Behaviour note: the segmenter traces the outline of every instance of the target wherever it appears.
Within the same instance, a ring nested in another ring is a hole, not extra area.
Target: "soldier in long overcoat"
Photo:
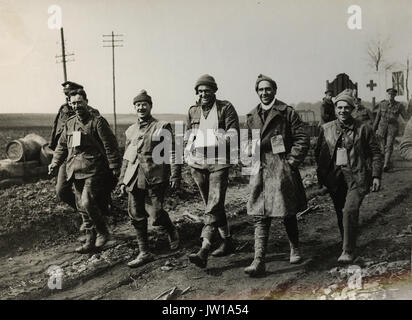
[[[301,120],[297,112],[291,107],[276,98],[277,86],[275,80],[260,74],[257,79],[255,89],[260,99],[261,103],[247,114],[247,127],[250,132],[255,129],[260,130],[260,139],[257,143],[260,148],[260,160],[257,165],[258,170],[252,173],[250,180],[251,191],[247,206],[247,213],[254,217],[255,227],[255,250],[254,259],[251,265],[245,269],[246,273],[252,276],[264,275],[265,271],[265,257],[271,221],[273,217],[282,217],[290,243],[290,263],[297,263],[301,261],[296,214],[306,208],[307,200],[298,167],[303,161],[308,152],[310,143],[308,135],[305,130],[305,125]]]

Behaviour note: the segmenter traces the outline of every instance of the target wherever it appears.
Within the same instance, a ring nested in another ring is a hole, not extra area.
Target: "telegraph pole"
[[[115,52],[114,48],[117,47],[123,47],[123,45],[118,43],[120,43],[124,41],[121,39],[117,39],[114,37],[119,37],[123,36],[123,34],[119,34],[115,35],[113,31],[110,35],[103,35],[103,37],[109,37],[112,39],[108,40],[103,39],[103,43],[108,43],[109,41],[110,45],[103,45],[103,47],[111,47],[112,49],[112,67],[113,73],[112,77],[113,83],[113,104],[114,124],[114,131],[116,137],[117,131],[116,110],[115,88]]]
[[[71,61],[75,61],[73,60],[67,60],[66,57],[70,56],[74,56],[74,54],[66,54],[65,51],[65,45],[63,28],[61,26],[60,31],[61,37],[61,41],[62,55],[58,56],[57,55],[54,57],[59,58],[60,58],[63,60],[61,61],[63,65],[64,81],[65,82],[67,81],[67,77],[66,62]]]

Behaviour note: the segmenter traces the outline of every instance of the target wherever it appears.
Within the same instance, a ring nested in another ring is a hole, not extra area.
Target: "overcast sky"
[[[217,98],[232,101],[240,114],[245,114],[259,102],[253,86],[259,72],[270,76],[278,82],[277,97],[286,103],[315,102],[323,97],[326,79],[333,80],[337,73],[346,72],[359,86],[359,95],[367,100],[370,95],[366,85],[371,76],[365,46],[370,39],[389,38],[391,47],[387,56],[388,61],[405,63],[407,55],[412,56],[412,0],[383,1],[307,0],[296,1],[266,0],[211,0],[205,1],[183,0],[120,0],[116,1],[88,0],[79,1],[35,0],[0,0],[0,112],[26,112],[55,113],[64,100],[60,84],[63,80],[62,64],[56,64],[55,55],[60,54],[60,30],[48,29],[49,5],[61,6],[67,53],[75,53],[74,61],[67,64],[68,79],[84,85],[89,97],[89,104],[96,107],[103,113],[112,112],[112,79],[111,48],[102,48],[102,34],[117,33],[124,34],[124,47],[116,49],[116,87],[117,109],[120,114],[132,112],[132,98],[144,87],[153,98],[153,113],[185,113],[196,98],[193,86],[199,76],[206,73],[213,75],[219,87]],[[349,5],[358,4],[362,10],[362,30],[350,30],[347,25]]]

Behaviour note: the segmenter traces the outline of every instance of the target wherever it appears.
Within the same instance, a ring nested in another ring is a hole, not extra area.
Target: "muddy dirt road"
[[[182,238],[182,247],[176,252],[168,252],[166,235],[151,229],[150,236],[151,249],[158,255],[155,261],[137,269],[129,269],[125,263],[138,254],[132,228],[125,217],[112,220],[113,237],[102,252],[91,255],[79,255],[73,252],[78,243],[76,231],[63,233],[56,229],[56,238],[39,233],[32,237],[26,235],[28,241],[15,237],[15,245],[9,243],[11,250],[3,250],[0,257],[0,299],[154,299],[162,293],[175,289],[170,299],[396,299],[412,298],[411,263],[412,213],[412,165],[397,158],[393,172],[383,174],[383,191],[368,195],[362,206],[360,218],[359,256],[352,266],[340,266],[336,260],[340,253],[340,239],[334,211],[329,196],[315,186],[310,187],[307,191],[310,206],[316,208],[299,218],[300,239],[304,262],[298,265],[290,265],[288,243],[281,220],[273,220],[267,258],[267,276],[263,278],[248,278],[242,269],[251,263],[253,256],[253,226],[251,220],[245,213],[245,205],[249,188],[243,183],[233,184],[229,189],[226,201],[237,251],[228,257],[210,258],[206,270],[199,269],[188,262],[187,255],[198,249],[201,223],[184,215],[187,211],[196,216],[202,216],[202,205],[196,192],[187,193],[183,201],[171,201],[168,205]],[[62,288],[52,290],[47,286],[50,279],[50,266],[59,267],[62,273]],[[43,228],[32,232],[54,232]],[[34,241],[36,237],[44,238],[43,242]],[[46,181],[44,188],[53,188]],[[71,213],[64,213],[63,218]]]

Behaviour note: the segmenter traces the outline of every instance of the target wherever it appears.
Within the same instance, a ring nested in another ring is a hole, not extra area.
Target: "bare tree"
[[[379,39],[369,41],[367,47],[367,51],[369,58],[369,64],[377,73],[379,70],[379,68],[382,64],[386,55],[386,51],[390,49],[389,38],[384,39],[378,38]]]

